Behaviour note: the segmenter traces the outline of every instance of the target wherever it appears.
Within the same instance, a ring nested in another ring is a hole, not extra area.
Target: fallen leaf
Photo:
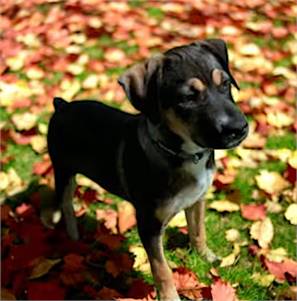
[[[34,114],[27,112],[23,113],[17,113],[12,116],[12,121],[15,125],[18,130],[29,130],[36,126],[37,122],[37,116]]]
[[[30,143],[34,151],[38,152],[36,153],[41,153],[45,152],[45,151],[47,147],[47,141],[45,136],[40,135],[36,135],[31,138]]]
[[[240,238],[240,235],[238,230],[236,229],[230,229],[225,232],[225,236],[226,240],[230,242],[234,242]]]
[[[200,290],[202,286],[199,283],[198,279],[194,273],[190,270],[186,268],[182,267],[173,270],[173,277],[178,293],[183,296],[189,299],[194,300],[192,299],[197,300],[197,299],[202,297],[201,294]]]
[[[268,250],[268,251],[265,255],[268,260],[275,262],[281,262],[286,259],[287,255],[287,251],[284,248],[280,247],[276,249]]]
[[[137,270],[140,270],[144,272],[149,272],[150,268],[147,255],[145,250],[143,246],[135,246],[133,245],[129,247],[129,251],[134,255],[134,261],[133,268]],[[144,270],[143,268],[145,265],[146,269]]]
[[[289,221],[290,221],[291,224],[296,225],[297,225],[297,204],[290,204],[286,210],[285,213],[285,218]]]
[[[235,290],[230,284],[223,281],[219,278],[211,286],[211,292],[213,300],[214,301],[237,301],[236,293]]]
[[[279,173],[273,171],[261,170],[259,175],[255,176],[256,182],[259,188],[270,194],[277,194],[281,192],[290,185]]]
[[[266,258],[264,260],[264,264],[270,273],[274,275],[276,279],[281,280],[281,281],[286,279],[286,274],[288,274],[292,277],[296,278],[297,276],[297,262],[290,259],[285,259],[284,261],[280,262],[275,262],[271,261]]]
[[[119,292],[113,289],[105,287],[103,287],[98,293],[96,297],[97,300],[114,300],[116,298],[121,298],[122,296]]]
[[[265,275],[258,273],[254,273],[251,277],[255,283],[256,283],[261,286],[265,287],[269,287],[274,280],[275,278],[275,276],[270,274]]]
[[[261,204],[251,204],[245,205],[243,204],[239,207],[241,207],[241,213],[244,218],[248,220],[256,221],[257,220],[261,220],[265,219],[266,215],[266,209],[265,205]]]
[[[118,205],[118,225],[119,231],[122,235],[124,233],[136,225],[136,220],[135,209],[132,204],[126,201],[121,201]]]
[[[48,300],[64,300],[65,296],[66,289],[60,285],[58,281],[56,280],[48,280],[45,282],[40,282],[42,281],[36,282],[29,282],[27,288],[28,300],[44,300],[45,298]]]
[[[240,245],[237,243],[235,243],[233,247],[233,252],[228,255],[227,256],[222,258],[220,265],[220,267],[224,267],[233,265],[237,257],[240,252]]]
[[[250,229],[250,233],[252,238],[257,240],[259,244],[259,246],[266,249],[272,240],[274,234],[273,225],[269,217],[267,217],[262,221],[258,221],[253,223]]]
[[[227,200],[220,200],[216,201],[213,201],[209,206],[209,208],[214,209],[220,212],[230,212],[239,211],[240,208],[239,205],[236,204]]]
[[[96,209],[96,219],[99,220],[104,220],[104,224],[106,228],[111,230],[112,233],[116,234],[117,232],[117,219],[118,215],[116,211],[112,209]]]
[[[4,288],[1,288],[1,300],[16,300],[16,298],[14,294],[8,289]]]
[[[49,259],[42,257],[40,258],[39,258],[35,261],[34,262],[34,266],[31,272],[29,279],[35,279],[43,276],[49,272],[52,267],[53,267],[60,262],[61,262],[61,259]]]
[[[181,211],[175,215],[170,221],[168,224],[169,227],[186,227],[187,225],[186,217],[185,215],[185,211]]]
[[[127,295],[129,298],[146,300],[155,300],[157,295],[156,292],[156,291],[153,286],[146,283],[141,279],[135,279],[132,283],[130,288],[128,291]]]

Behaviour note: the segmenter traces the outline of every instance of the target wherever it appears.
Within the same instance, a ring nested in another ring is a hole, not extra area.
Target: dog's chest
[[[208,167],[206,163],[208,159],[207,157],[203,158],[196,164],[190,161],[183,164],[172,184],[174,186],[174,190],[173,196],[168,199],[157,209],[156,216],[161,220],[168,220],[177,213],[182,210],[191,206],[202,198],[207,191],[212,181],[213,175],[213,169]]]

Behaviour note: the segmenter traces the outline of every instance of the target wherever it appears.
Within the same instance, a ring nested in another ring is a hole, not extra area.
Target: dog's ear
[[[228,53],[226,44],[223,40],[219,39],[210,39],[203,41],[200,45],[205,48],[213,54],[218,60],[231,79],[231,83],[239,90],[240,89],[237,83],[231,74],[229,67]]]
[[[137,64],[128,69],[118,80],[118,82],[123,88],[128,98],[136,109],[143,112],[145,107],[147,106],[146,102],[148,101],[149,95],[149,88],[152,77],[156,74],[163,61],[163,55],[157,55],[141,63]]]

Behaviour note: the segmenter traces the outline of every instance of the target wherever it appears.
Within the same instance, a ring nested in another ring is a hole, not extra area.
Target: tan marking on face
[[[191,78],[188,82],[189,85],[195,89],[201,92],[205,90],[206,88],[206,87],[202,81],[200,79],[196,78]]]
[[[217,85],[217,86],[221,84],[222,82],[222,71],[218,69],[214,69],[212,73],[212,79],[215,85]]]
[[[168,123],[169,128],[176,134],[180,137],[184,139],[186,141],[190,139],[190,134],[188,129],[184,122],[179,118],[176,116],[175,112],[171,109],[170,109],[166,112],[165,113],[165,117]]]

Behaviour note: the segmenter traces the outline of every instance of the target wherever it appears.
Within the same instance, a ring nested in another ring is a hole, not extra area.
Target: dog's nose
[[[229,138],[234,138],[234,139],[243,135],[246,134],[246,133],[248,129],[248,124],[246,121],[242,122],[234,122],[230,121],[230,122],[222,124],[221,127],[222,135],[227,136],[231,137]]]

